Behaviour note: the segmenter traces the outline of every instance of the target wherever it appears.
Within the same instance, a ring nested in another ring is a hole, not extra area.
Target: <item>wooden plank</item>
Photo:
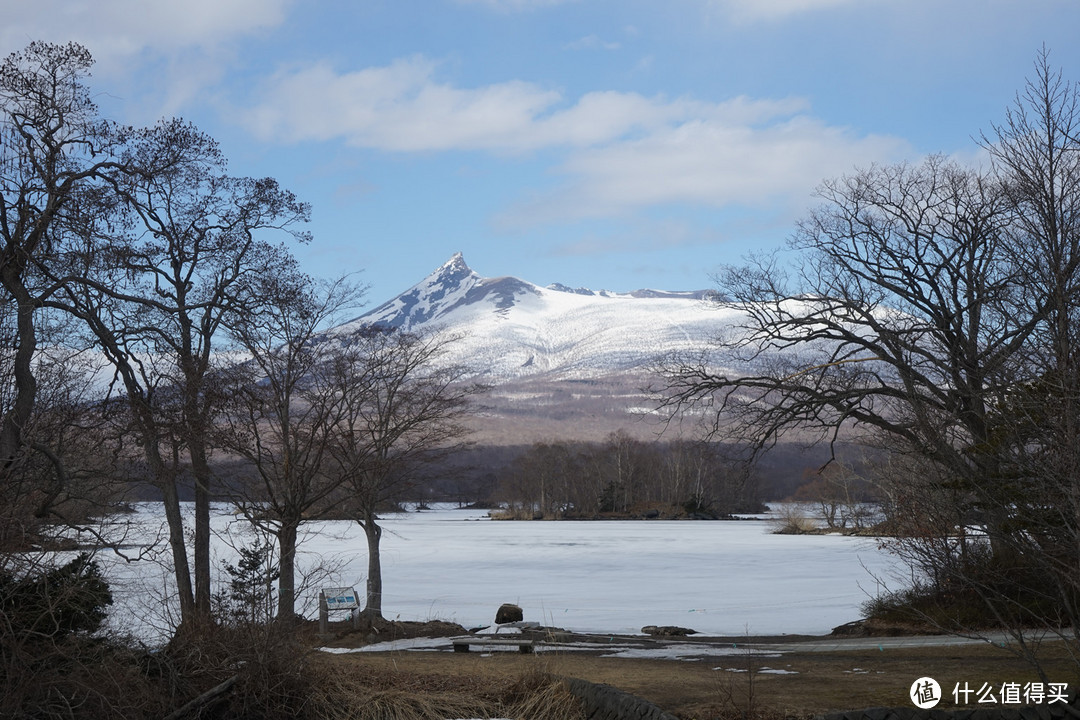
[[[452,642],[455,652],[469,652],[470,646],[517,646],[520,653],[532,653],[534,644],[532,640],[478,639],[474,640],[453,640]]]

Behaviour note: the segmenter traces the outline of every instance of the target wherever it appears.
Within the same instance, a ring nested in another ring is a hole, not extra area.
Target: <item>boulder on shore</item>
[[[523,611],[520,606],[513,604],[502,604],[499,608],[496,614],[495,621],[496,624],[503,624],[523,621]]]

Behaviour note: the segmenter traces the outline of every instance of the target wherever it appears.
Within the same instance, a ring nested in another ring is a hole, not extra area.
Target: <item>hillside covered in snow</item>
[[[706,300],[708,291],[675,292],[644,289],[627,293],[573,289],[560,285],[544,287],[513,277],[483,278],[471,269],[458,252],[421,282],[338,329],[343,331],[357,324],[380,324],[411,330],[441,328],[464,335],[453,351],[455,361],[466,362],[494,383],[517,379],[577,380],[605,378],[613,374],[642,372],[660,356],[670,352],[702,349],[731,318],[734,311],[719,308]]]

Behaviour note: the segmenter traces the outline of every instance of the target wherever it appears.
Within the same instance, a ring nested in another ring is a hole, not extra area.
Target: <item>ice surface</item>
[[[880,551],[872,538],[773,535],[769,520],[717,521],[492,521],[479,511],[441,509],[384,516],[382,554],[384,589],[383,608],[386,618],[416,621],[444,619],[470,627],[491,625],[500,603],[511,602],[523,606],[525,619],[576,631],[619,634],[638,633],[644,625],[678,625],[711,635],[821,634],[859,617],[859,605],[878,590],[877,577],[894,578],[896,560]],[[353,585],[363,594],[367,559],[363,533],[354,522],[338,521],[307,524],[298,561],[309,585],[301,604],[309,617],[316,617],[317,587]],[[143,634],[163,631],[174,617],[167,547],[161,543],[155,562],[108,562],[116,600],[113,624]],[[235,548],[253,540],[245,524],[221,508],[215,519],[215,563],[236,558]],[[127,541],[133,547],[163,533],[161,506],[145,503],[135,515],[139,532]]]

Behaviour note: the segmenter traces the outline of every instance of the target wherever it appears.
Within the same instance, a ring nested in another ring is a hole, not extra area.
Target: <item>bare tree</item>
[[[378,513],[412,485],[426,465],[460,447],[468,429],[460,421],[468,411],[470,398],[487,388],[468,381],[469,369],[445,361],[456,336],[439,334],[423,335],[372,325],[351,334],[328,340],[339,344],[334,383],[342,395],[343,411],[332,446],[332,453],[349,490],[349,503],[365,533],[368,549],[368,566],[365,615],[371,619],[382,618],[381,528]]]
[[[1035,72],[1006,114],[1005,121],[981,138],[1002,184],[1011,219],[1005,230],[1007,257],[1016,278],[1006,313],[1031,329],[1010,360],[1011,387],[990,410],[995,425],[978,452],[996,457],[1002,472],[989,483],[966,486],[967,495],[945,499],[954,518],[951,531],[914,533],[894,541],[894,549],[933,579],[934,586],[977,597],[997,623],[1011,632],[1021,653],[1035,662],[1033,639],[1024,629],[1035,626],[1061,634],[1080,664],[1080,474],[1080,364],[1080,121],[1079,88],[1052,69],[1045,48],[1036,59]],[[922,462],[922,472],[907,479],[908,487],[938,476],[929,498],[955,492],[956,484]]]
[[[666,367],[668,407],[706,406],[715,432],[725,422],[760,451],[797,426],[832,440],[842,426],[858,425],[893,435],[969,475],[984,474],[980,458],[963,453],[963,443],[976,444],[988,437],[987,407],[1004,394],[1012,382],[1008,364],[1033,331],[1035,323],[1018,324],[999,308],[1013,290],[1015,276],[1002,258],[1002,229],[1009,218],[999,183],[933,157],[920,166],[878,167],[821,187],[824,205],[803,222],[791,244],[802,265],[791,278],[775,258],[760,259],[750,266],[725,269],[720,276],[722,302],[743,311],[744,324],[719,344],[724,353],[750,374],[717,375],[702,358],[674,358]]]
[[[62,473],[61,457],[25,437],[39,388],[35,370],[41,312],[67,312],[80,321],[94,345],[113,363],[152,474],[164,491],[183,616],[209,613],[209,449],[205,441],[212,404],[203,384],[213,357],[213,341],[224,315],[237,310],[233,287],[250,272],[267,272],[267,261],[280,255],[255,234],[271,227],[292,232],[291,225],[306,218],[309,209],[270,179],[231,178],[224,171],[224,161],[214,141],[185,123],[170,120],[146,131],[120,127],[101,119],[84,83],[93,60],[82,46],[32,43],[25,51],[10,55],[0,67],[0,232],[0,283],[15,312],[14,392],[0,424],[0,472],[10,468],[21,452],[36,447]],[[192,589],[176,482],[181,460],[190,464],[196,483],[195,583]]]
[[[279,562],[277,619],[288,621],[295,615],[295,563],[299,527],[305,522],[323,517],[341,502],[336,492],[345,478],[331,460],[330,450],[345,412],[344,395],[352,390],[338,385],[340,355],[337,341],[327,341],[322,331],[340,313],[356,306],[364,290],[344,279],[319,286],[302,274],[260,276],[251,283],[254,297],[263,299],[257,310],[233,317],[229,328],[246,359],[223,372],[225,401],[219,437],[224,448],[244,459],[255,472],[251,484],[237,479],[229,494],[249,521],[273,535],[278,542]]]
[[[131,277],[136,277],[141,296],[135,303],[157,322],[141,324],[149,346],[170,358],[170,379],[179,393],[177,427],[195,479],[195,529],[194,558],[196,611],[204,615],[210,612],[210,499],[209,436],[212,426],[216,399],[206,386],[223,322],[230,315],[250,313],[252,304],[266,299],[241,297],[236,288],[254,274],[275,274],[291,263],[278,249],[257,239],[257,233],[276,230],[303,242],[310,237],[294,227],[308,219],[309,207],[271,178],[236,178],[224,174],[224,163],[215,144],[192,127],[172,120],[157,127],[137,149],[135,163],[139,168],[165,165],[160,158],[179,153],[181,161],[167,163],[175,169],[146,176],[138,175],[123,195],[141,221],[142,239],[123,255],[121,268]]]
[[[6,302],[14,311],[11,368],[14,392],[0,422],[0,478],[28,443],[25,433],[34,411],[38,387],[34,364],[39,349],[37,320],[43,303],[57,291],[57,285],[41,272],[67,253],[79,251],[79,239],[99,220],[103,180],[121,168],[116,153],[125,132],[100,118],[84,81],[93,62],[88,51],[77,44],[57,45],[35,41],[22,51],[9,55],[0,66],[0,276]]]
[[[505,474],[501,490],[502,500],[507,503],[510,517],[541,518],[547,519],[560,518],[569,513],[594,512],[596,497],[588,498],[592,488],[586,486],[579,460],[579,449],[574,444],[554,440],[534,443],[530,448],[515,458]]]
[[[1080,625],[1080,504],[1078,392],[1080,270],[1080,152],[1077,89],[1050,69],[1045,51],[1036,62],[1036,73],[1001,126],[982,141],[995,161],[991,172],[966,171],[936,156],[916,166],[876,167],[821,186],[823,205],[800,224],[791,244],[798,268],[787,270],[776,257],[721,272],[721,298],[744,315],[741,327],[720,343],[723,367],[743,367],[745,373],[718,372],[708,358],[674,358],[665,366],[664,403],[673,412],[690,407],[706,410],[710,432],[732,432],[757,453],[794,431],[832,442],[843,434],[869,440],[919,470],[905,485],[885,488],[892,504],[911,513],[925,513],[925,506],[910,499],[921,491],[951,507],[932,515],[944,524],[932,533],[916,518],[907,528],[922,528],[900,542],[900,551],[929,572],[981,597],[988,611],[1024,645],[1026,628],[1036,624],[1052,630]],[[1016,597],[1043,598],[1027,606]],[[1075,648],[1080,638],[1069,630]]]
[[[798,488],[792,499],[818,505],[821,517],[829,528],[861,530],[877,520],[879,515],[875,509],[877,496],[873,484],[862,476],[849,462],[833,462],[813,474],[813,479]]]
[[[101,425],[99,399],[95,396],[93,352],[79,348],[80,339],[71,335],[64,317],[40,312],[37,325],[41,345],[36,353],[33,369],[38,384],[33,411],[21,433],[27,447],[8,463],[0,489],[0,552],[13,551],[48,542],[49,536],[75,524],[84,524],[89,517],[109,511],[125,496],[124,482],[117,470],[117,455],[122,445]],[[0,351],[0,409],[9,410],[17,393],[15,377],[11,371],[12,353]],[[9,304],[0,303],[0,341],[8,349],[15,315]]]
[[[225,174],[225,161],[215,141],[186,123],[173,120],[134,134],[125,157],[127,172],[114,178],[110,188],[119,200],[111,232],[87,236],[85,252],[74,255],[52,276],[63,279],[63,291],[47,304],[70,313],[81,320],[97,346],[112,365],[151,476],[163,493],[183,622],[207,620],[211,609],[209,438],[217,399],[208,383],[223,340],[223,324],[229,316],[251,312],[258,299],[240,291],[253,276],[270,276],[290,270],[292,261],[282,249],[260,238],[258,234],[276,229],[305,242],[307,236],[293,227],[307,218],[308,207],[271,179],[236,178]],[[192,579],[179,500],[179,478],[188,466],[194,479],[195,511]]]
[[[499,491],[500,501],[507,504],[508,518],[530,518],[595,517],[602,513],[616,513],[629,516],[647,512],[652,516],[666,515],[714,518],[753,509],[753,488],[750,477],[739,464],[725,461],[713,444],[683,440],[672,442],[638,442],[623,432],[616,432],[603,443],[555,441],[538,442],[516,457],[502,475]]]

